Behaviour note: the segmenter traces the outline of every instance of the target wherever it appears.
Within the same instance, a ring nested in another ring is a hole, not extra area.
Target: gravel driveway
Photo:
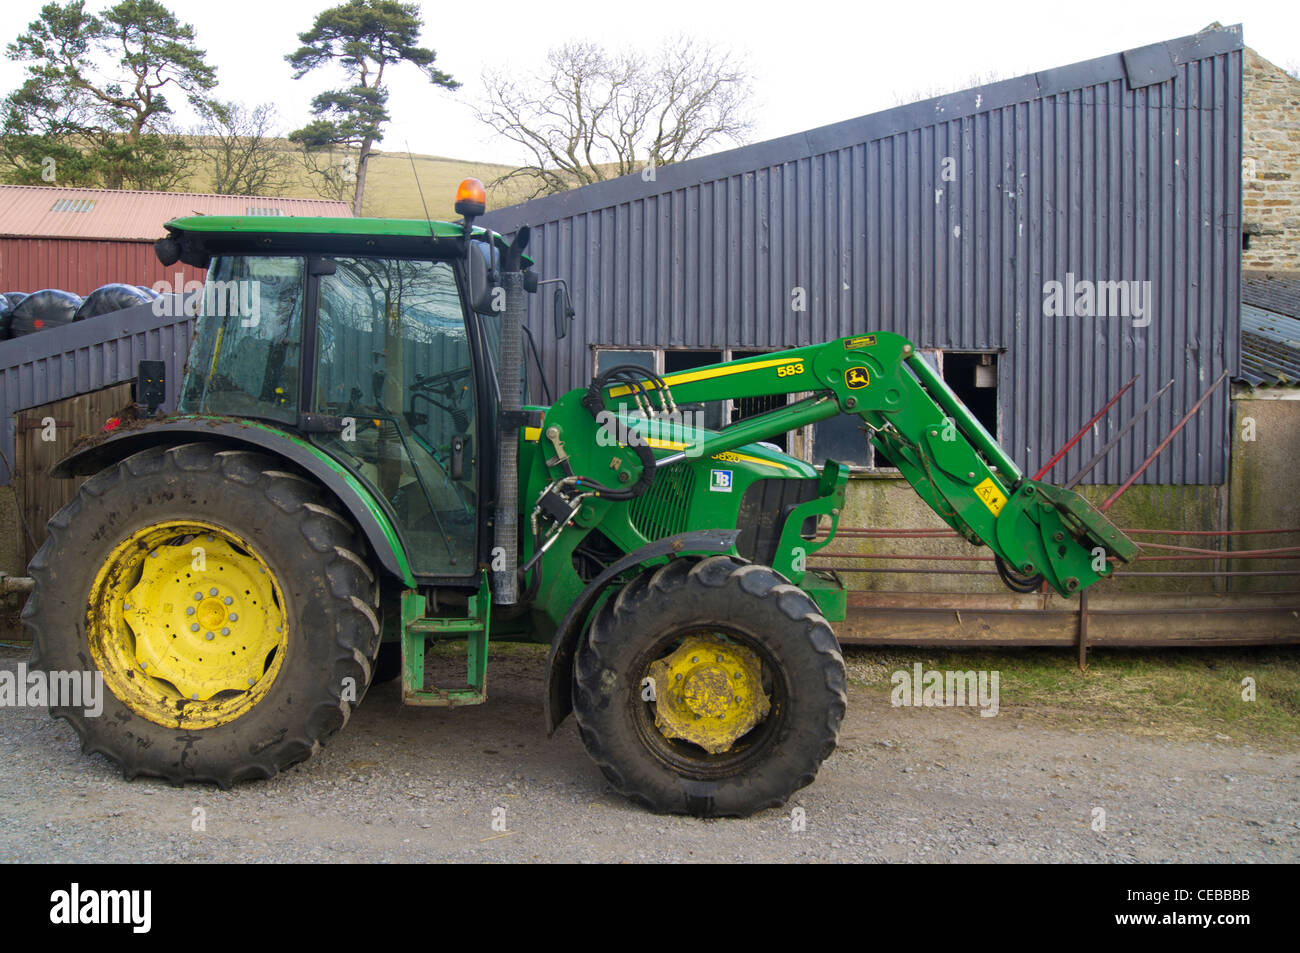
[[[1300,754],[1263,752],[1245,745],[1188,743],[1107,732],[1074,732],[1022,723],[1007,715],[982,719],[974,709],[891,708],[887,688],[853,687],[839,746],[813,785],[796,794],[786,807],[739,821],[650,816],[614,794],[584,752],[571,719],[549,740],[541,726],[541,655],[496,658],[490,668],[489,703],[457,710],[402,708],[395,683],[377,687],[336,740],[316,757],[271,781],[245,784],[228,793],[205,787],[173,788],[152,779],[126,783],[104,758],[82,756],[71,728],[34,709],[0,708],[0,859],[7,862],[192,861],[939,861],[1296,862],[1300,857]],[[0,668],[14,669],[26,651],[1,648]],[[849,665],[870,664],[869,650],[848,650]],[[804,830],[792,830],[792,808],[803,808]],[[1105,812],[1105,830],[1094,830],[1097,807]]]

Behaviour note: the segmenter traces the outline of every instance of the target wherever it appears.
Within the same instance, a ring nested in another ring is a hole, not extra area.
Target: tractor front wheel
[[[809,596],[770,568],[718,556],[702,560],[676,559],[633,580],[605,601],[580,645],[574,667],[574,711],[586,749],[619,792],[656,812],[716,816],[746,816],[757,810],[783,805],[792,793],[813,781],[821,763],[834,749],[846,705],[845,671],[837,640]]]
[[[73,725],[88,752],[99,751],[117,763],[126,777],[149,774],[176,783],[205,780],[226,787],[242,779],[265,778],[309,756],[343,725],[368,686],[379,639],[375,580],[353,525],[337,513],[319,487],[267,455],[202,443],[144,450],[93,476],[50,522],[48,537],[29,567],[36,584],[22,615],[33,636],[33,666],[47,672],[79,672],[102,677],[102,712],[51,701],[51,713]]]

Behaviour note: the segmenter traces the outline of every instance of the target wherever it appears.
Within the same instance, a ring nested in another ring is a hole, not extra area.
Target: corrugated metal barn
[[[643,349],[638,358],[662,370],[879,329],[903,333],[932,355],[951,382],[967,371],[986,392],[996,436],[1031,473],[1135,373],[1142,376],[1112,415],[1123,421],[1173,378],[1172,393],[1087,479],[1110,484],[1123,479],[1225,368],[1235,370],[1238,362],[1243,42],[1240,27],[1230,27],[1029,75],[489,212],[483,222],[505,233],[529,223],[542,276],[568,279],[578,314],[572,334],[556,342],[550,294],[539,294],[530,305],[546,375],[559,391],[587,382],[602,348]],[[1222,387],[1141,480],[1155,485],[1224,483],[1228,456],[1228,390]],[[1055,473],[1073,472],[1105,439],[1100,431],[1076,448]],[[813,438],[810,458],[847,446],[829,431]]]

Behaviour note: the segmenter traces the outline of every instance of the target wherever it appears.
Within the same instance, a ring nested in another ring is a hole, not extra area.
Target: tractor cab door
[[[337,257],[312,262],[317,278],[314,375],[303,384],[312,393],[303,395],[315,414],[343,419],[341,430],[312,434],[312,440],[349,466],[388,504],[415,573],[442,576],[470,575],[476,572],[480,445],[473,352],[453,266],[446,261]]]

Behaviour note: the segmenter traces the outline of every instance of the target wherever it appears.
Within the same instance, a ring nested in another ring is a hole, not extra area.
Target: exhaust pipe
[[[522,267],[522,252],[527,246],[531,230],[525,226],[520,229],[503,258],[502,279],[505,296],[505,309],[501,325],[501,353],[499,369],[500,419],[498,455],[498,488],[494,522],[494,548],[492,564],[493,602],[504,607],[518,603],[518,465],[519,431],[523,421],[522,400],[523,348],[522,328],[526,306]]]

